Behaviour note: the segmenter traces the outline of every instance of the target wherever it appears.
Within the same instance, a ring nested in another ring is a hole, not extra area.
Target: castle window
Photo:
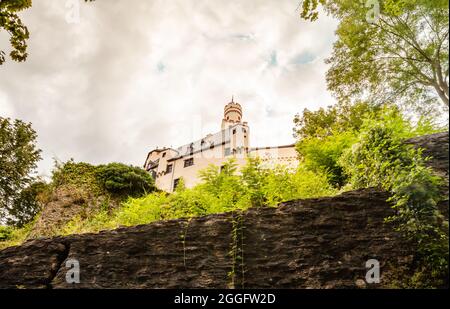
[[[242,132],[244,133],[248,133],[247,132],[245,128],[242,128]]]
[[[173,169],[173,165],[172,164],[168,164],[166,168],[166,174],[171,173]]]
[[[184,161],[184,168],[194,165],[194,158],[190,158],[185,160]]]
[[[236,134],[236,129],[233,129],[232,132],[233,135]]]
[[[166,156],[166,152],[165,151],[162,155],[162,157],[165,157]]]
[[[225,156],[229,156],[231,153],[231,152],[230,148],[225,148],[224,153]]]
[[[179,183],[180,179],[181,178],[178,178],[174,180],[173,185],[173,190],[175,190]]]

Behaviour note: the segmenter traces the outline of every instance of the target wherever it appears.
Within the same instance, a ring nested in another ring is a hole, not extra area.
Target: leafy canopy
[[[137,196],[141,196],[155,190],[154,181],[150,174],[141,168],[130,166],[120,163],[112,163],[105,165],[101,165],[97,167],[96,176],[102,186],[108,191],[114,194],[120,195]]]
[[[6,222],[9,225],[21,228],[33,220],[42,208],[43,204],[46,200],[45,196],[48,196],[50,187],[44,182],[39,180],[32,183],[21,191],[18,196],[13,202],[13,206],[9,211],[9,217]]]
[[[0,214],[3,219],[9,217],[18,215],[19,211],[14,208],[20,205],[17,201],[20,197],[22,190],[31,184],[34,179],[31,173],[35,170],[37,161],[40,160],[40,151],[36,146],[36,140],[37,136],[36,132],[32,129],[31,124],[18,120],[11,121],[9,118],[0,118]],[[20,216],[16,219],[21,220]],[[32,212],[36,211],[33,208]]]
[[[365,117],[372,117],[380,111],[383,107],[365,102],[358,102],[354,104],[338,104],[325,108],[321,108],[316,111],[311,111],[305,108],[301,114],[297,114],[294,118],[294,136],[300,139],[313,137],[322,138],[326,137],[338,132],[350,131],[352,130],[357,131],[361,126]]]
[[[326,174],[330,183],[335,187],[340,187],[344,186],[347,180],[342,168],[338,163],[338,159],[342,155],[343,151],[352,145],[357,132],[360,128],[365,118],[376,118],[383,108],[380,106],[374,106],[364,102],[360,102],[352,105],[339,104],[314,111],[304,110],[302,114],[297,114],[294,119],[294,134],[298,139],[296,146],[297,151],[301,160],[301,165],[308,170],[318,173],[322,173]]]
[[[27,27],[23,23],[18,14],[21,11],[30,8],[32,5],[32,0],[0,0],[0,32],[3,30],[7,32],[10,36],[10,42],[12,49],[10,53],[11,59],[20,62],[25,61],[28,55],[27,50],[27,41],[29,38],[30,34]],[[0,65],[2,65],[6,60],[4,51],[0,49]],[[85,2],[91,2],[95,0],[85,0]]]
[[[131,166],[120,163],[111,163],[104,165],[95,166],[84,162],[76,162],[72,159],[64,163],[56,162],[52,177],[52,186],[57,187],[63,185],[74,186],[85,191],[98,195],[107,193],[116,196],[125,198],[129,196],[138,197],[156,190],[154,181],[150,174],[138,167]]]
[[[448,78],[449,74],[448,59],[449,42],[448,38],[449,14],[448,1],[440,0],[370,0],[362,2],[351,0],[303,0],[302,5],[301,18],[312,21],[317,20],[320,7],[328,14],[338,19],[337,39],[331,57],[326,61],[332,66],[327,73],[327,84],[330,91],[341,101],[368,99],[373,102],[394,102],[414,107],[423,112],[432,110],[437,102],[447,109],[449,105],[449,95]]]
[[[29,37],[29,33],[27,27],[22,22],[20,18],[17,14],[20,11],[29,8],[32,4],[32,0],[0,0],[0,33],[3,28],[10,36],[10,41],[12,49],[9,56],[16,61],[24,61],[27,57],[27,46],[26,42]],[[0,49],[0,65],[4,63],[5,59],[5,52]]]
[[[306,109],[301,115],[296,115],[294,122],[295,123],[294,134],[298,139],[296,146],[303,167],[314,172],[326,174],[331,184],[335,187],[340,188],[346,185],[348,181],[348,176],[339,161],[341,155],[356,142],[356,138],[361,130],[365,122],[370,121],[384,121],[387,123],[395,123],[402,127],[403,132],[408,132],[403,138],[434,133],[442,130],[428,117],[421,117],[414,126],[412,121],[404,116],[398,107],[388,104],[376,106],[366,103],[360,102],[352,105],[347,105],[339,104],[315,111],[310,111]]]

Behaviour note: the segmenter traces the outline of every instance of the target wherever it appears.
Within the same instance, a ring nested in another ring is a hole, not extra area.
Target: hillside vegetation
[[[391,201],[394,205],[397,215],[385,219],[395,223],[398,230],[407,238],[416,243],[419,263],[417,275],[404,285],[411,286],[440,286],[448,271],[448,222],[437,209],[437,203],[443,199],[439,190],[442,180],[425,164],[427,159],[422,156],[423,151],[403,142],[407,138],[440,131],[436,126],[424,117],[415,123],[405,118],[397,108],[392,106],[372,106],[363,102],[349,107],[337,106],[313,112],[306,111],[296,119],[297,148],[301,163],[295,171],[279,166],[273,169],[262,168],[260,158],[248,158],[247,163],[239,172],[233,159],[229,160],[222,169],[212,165],[199,173],[203,182],[192,188],[185,188],[182,180],[175,192],[171,194],[157,190],[150,175],[141,169],[117,163],[97,166],[71,161],[61,164],[56,164],[51,181],[35,190],[36,199],[42,207],[38,214],[26,225],[16,228],[9,226],[0,228],[0,247],[19,244],[26,239],[38,237],[92,232],[178,218],[188,218],[229,211],[242,211],[251,207],[275,207],[283,201],[335,195],[344,191],[369,187],[379,187],[392,193]]]
[[[95,166],[84,162],[77,163],[71,160],[62,164],[57,162],[53,171],[51,182],[47,183],[38,181],[24,190],[27,198],[21,204],[27,203],[31,212],[36,214],[27,221],[19,220],[22,224],[14,226],[6,226],[0,227],[0,248],[12,245],[19,244],[26,239],[47,236],[61,235],[65,225],[75,217],[82,218],[87,221],[101,211],[112,213],[114,209],[120,207],[121,203],[129,198],[141,196],[156,190],[153,180],[149,174],[139,168],[117,163]]]

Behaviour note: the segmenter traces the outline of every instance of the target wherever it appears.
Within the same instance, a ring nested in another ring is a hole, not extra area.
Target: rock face
[[[387,194],[373,190],[365,190],[346,193],[337,197],[294,201],[283,204],[276,208],[253,209],[241,215],[225,214],[213,215],[191,220],[176,220],[92,234],[88,234],[29,241],[22,246],[9,248],[0,252],[0,287],[109,288],[209,288],[245,287],[260,288],[353,287],[358,279],[365,279],[365,262],[371,258],[378,258],[385,273],[389,269],[408,262],[409,257],[408,248],[382,220],[392,212],[386,202]],[[77,259],[80,266],[80,284],[66,284],[66,259]]]
[[[43,207],[42,212],[28,237],[33,238],[44,236],[54,235],[59,230],[75,216],[88,216],[88,214],[96,211],[105,203],[112,208],[116,207],[120,203],[116,200],[104,195],[95,195],[87,190],[68,185],[59,187],[51,193],[50,199]]]
[[[207,216],[190,220],[175,220],[90,234],[30,240],[21,246],[8,248],[0,252],[0,288],[264,288],[370,288],[389,287],[398,269],[407,269],[411,265],[413,248],[407,243],[383,220],[394,212],[387,202],[388,194],[371,188],[344,193],[336,197],[290,201],[273,208],[255,208],[242,213],[228,213]],[[367,270],[366,263],[370,259],[375,259],[379,262],[381,273],[380,283],[370,283],[365,282]],[[79,262],[81,282],[72,284],[66,283],[66,274],[74,266],[66,263],[75,260]],[[448,144],[448,133],[444,139],[434,135],[430,137]],[[448,147],[441,159],[448,160]],[[436,160],[437,166],[449,169]],[[436,143],[436,149],[440,150],[442,145]]]
[[[449,175],[449,132],[443,132],[430,135],[422,136],[413,138],[406,141],[406,142],[414,145],[423,149],[423,155],[430,158],[429,165],[441,176],[445,178],[448,185]]]

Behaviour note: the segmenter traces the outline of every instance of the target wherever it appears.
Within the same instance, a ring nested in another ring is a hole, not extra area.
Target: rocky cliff
[[[176,220],[89,234],[31,240],[21,246],[8,248],[0,252],[0,288],[233,288],[310,288],[389,287],[399,270],[407,272],[413,260],[412,247],[399,237],[388,224],[384,223],[384,218],[392,214],[392,209],[386,201],[388,194],[371,188],[345,193],[336,197],[291,201],[280,205],[276,208],[257,208],[241,213],[225,213],[188,220]],[[448,132],[408,141],[417,145],[424,145],[434,158],[430,163],[443,176],[448,175]],[[369,284],[364,281],[367,272],[366,263],[371,258],[380,262],[381,276],[380,283]],[[80,283],[66,284],[66,274],[73,265],[65,265],[68,260],[78,260],[80,269]]]

